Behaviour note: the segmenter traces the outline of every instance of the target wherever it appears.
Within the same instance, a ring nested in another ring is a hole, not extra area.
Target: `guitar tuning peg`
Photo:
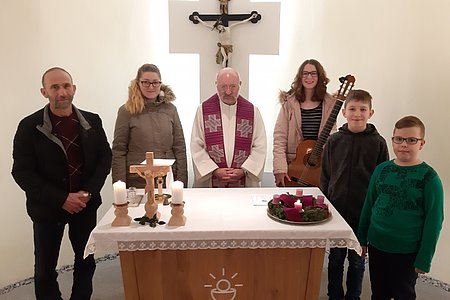
[[[340,83],[343,83],[344,82],[346,78],[344,77],[340,77],[339,80]]]

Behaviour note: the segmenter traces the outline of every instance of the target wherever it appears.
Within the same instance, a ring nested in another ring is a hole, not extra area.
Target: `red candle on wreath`
[[[300,200],[298,200],[294,203],[294,207],[300,212],[302,211],[302,202],[301,204]]]
[[[324,196],[322,195],[318,195],[316,199],[317,199],[316,203],[319,204],[324,204]]]
[[[279,194],[274,194],[273,197],[272,203],[275,204],[279,204]]]

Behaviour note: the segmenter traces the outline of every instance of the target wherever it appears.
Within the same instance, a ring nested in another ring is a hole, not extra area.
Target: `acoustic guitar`
[[[355,77],[351,75],[339,78],[341,84],[336,97],[336,102],[326,123],[317,140],[305,140],[299,144],[296,150],[296,158],[288,166],[288,175],[291,181],[285,180],[285,186],[296,186],[309,187],[311,186],[318,187],[320,183],[321,160],[321,156],[324,144],[325,144],[335,123],[340,110],[349,92],[353,88],[355,81]]]

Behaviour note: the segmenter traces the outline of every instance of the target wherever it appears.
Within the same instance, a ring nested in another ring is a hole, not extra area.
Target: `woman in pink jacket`
[[[317,60],[309,59],[302,63],[288,92],[281,91],[279,99],[282,105],[274,128],[273,157],[273,171],[275,178],[275,182],[277,186],[285,186],[285,181],[290,181],[288,174],[288,165],[295,159],[297,146],[304,140],[317,140],[319,134],[322,130],[335,104],[335,100],[331,95],[327,93],[326,86],[329,80],[323,67]]]

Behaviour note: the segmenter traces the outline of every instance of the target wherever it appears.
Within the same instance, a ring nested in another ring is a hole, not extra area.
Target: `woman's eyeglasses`
[[[307,72],[309,71],[303,71],[302,74],[303,77],[305,78],[309,76],[310,74],[311,76],[312,77],[316,77],[318,76],[318,72],[316,71]]]
[[[160,81],[155,81],[151,82],[151,81],[142,80],[141,82],[140,80],[140,84],[144,87],[150,87],[151,84],[154,88],[156,88],[160,86],[162,82]]]

